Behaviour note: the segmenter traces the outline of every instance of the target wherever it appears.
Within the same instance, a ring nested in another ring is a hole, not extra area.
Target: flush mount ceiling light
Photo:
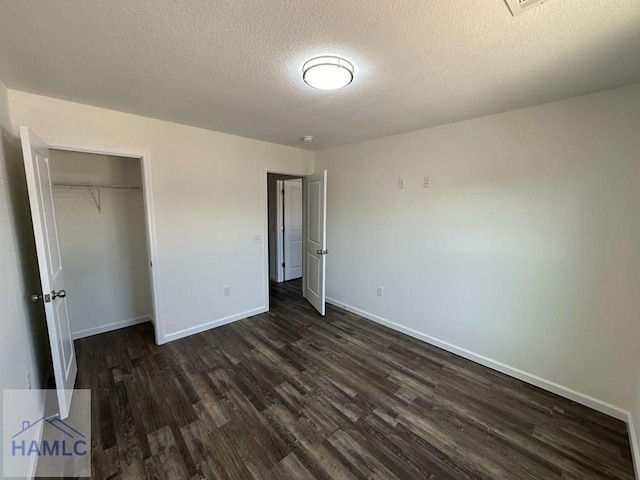
[[[321,56],[309,60],[303,66],[303,80],[312,87],[323,90],[332,90],[345,87],[352,82],[354,69],[353,65],[348,61],[342,58],[333,56]]]

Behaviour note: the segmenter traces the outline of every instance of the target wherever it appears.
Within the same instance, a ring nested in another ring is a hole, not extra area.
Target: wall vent
[[[528,10],[543,3],[546,0],[505,0],[505,1],[509,8],[513,16],[516,16],[523,12]]]

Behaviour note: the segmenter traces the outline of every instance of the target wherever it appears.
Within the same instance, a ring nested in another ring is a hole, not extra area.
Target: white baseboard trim
[[[628,411],[604,401],[595,398],[526,372],[467,350],[444,341],[362,310],[335,299],[326,297],[327,303],[354,313],[367,319],[430,344],[517,379],[533,385],[623,421],[628,422],[630,417]]]
[[[627,422],[629,431],[629,436],[633,459],[636,479],[640,480],[640,447],[639,440],[636,434],[633,417],[631,413],[629,413]]]
[[[152,321],[150,314],[140,317],[112,323],[105,325],[85,329],[72,332],[72,338],[75,340],[111,331],[135,325],[146,322]]]
[[[214,328],[221,326],[240,320],[262,313],[267,312],[269,308],[263,306],[258,308],[230,316],[220,319],[205,323],[200,325],[164,335],[163,339],[161,344],[176,340],[199,333]]]

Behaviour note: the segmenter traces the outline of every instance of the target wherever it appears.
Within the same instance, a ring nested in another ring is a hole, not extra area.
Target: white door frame
[[[152,323],[154,324],[155,340],[158,345],[164,343],[164,331],[159,303],[160,296],[159,279],[156,233],[155,217],[152,185],[150,152],[114,146],[79,142],[44,136],[40,136],[50,149],[116,156],[139,159],[141,163],[143,188],[142,188],[149,258],[152,308]]]
[[[268,174],[275,174],[303,177],[309,174],[305,168],[291,168],[264,166],[262,178],[263,192],[263,267],[264,289],[264,303],[266,311],[269,311],[269,292],[270,288],[269,261],[269,229],[268,206]]]

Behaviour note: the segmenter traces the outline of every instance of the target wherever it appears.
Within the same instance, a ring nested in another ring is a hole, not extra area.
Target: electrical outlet
[[[31,390],[32,388],[31,380],[29,371],[28,373],[27,371],[26,376],[26,386],[28,390]]]
[[[423,185],[424,188],[430,188],[431,186],[431,180],[429,176],[425,176],[424,178]]]
[[[379,286],[377,288],[377,296],[382,297],[383,297],[384,291],[383,287]]]
[[[224,296],[229,296],[231,293],[230,286],[224,286],[223,289]]]
[[[254,243],[258,244],[262,243],[263,236],[260,234],[256,235],[255,235],[254,239]]]
[[[405,178],[403,177],[399,177],[398,180],[398,189],[405,189]]]

